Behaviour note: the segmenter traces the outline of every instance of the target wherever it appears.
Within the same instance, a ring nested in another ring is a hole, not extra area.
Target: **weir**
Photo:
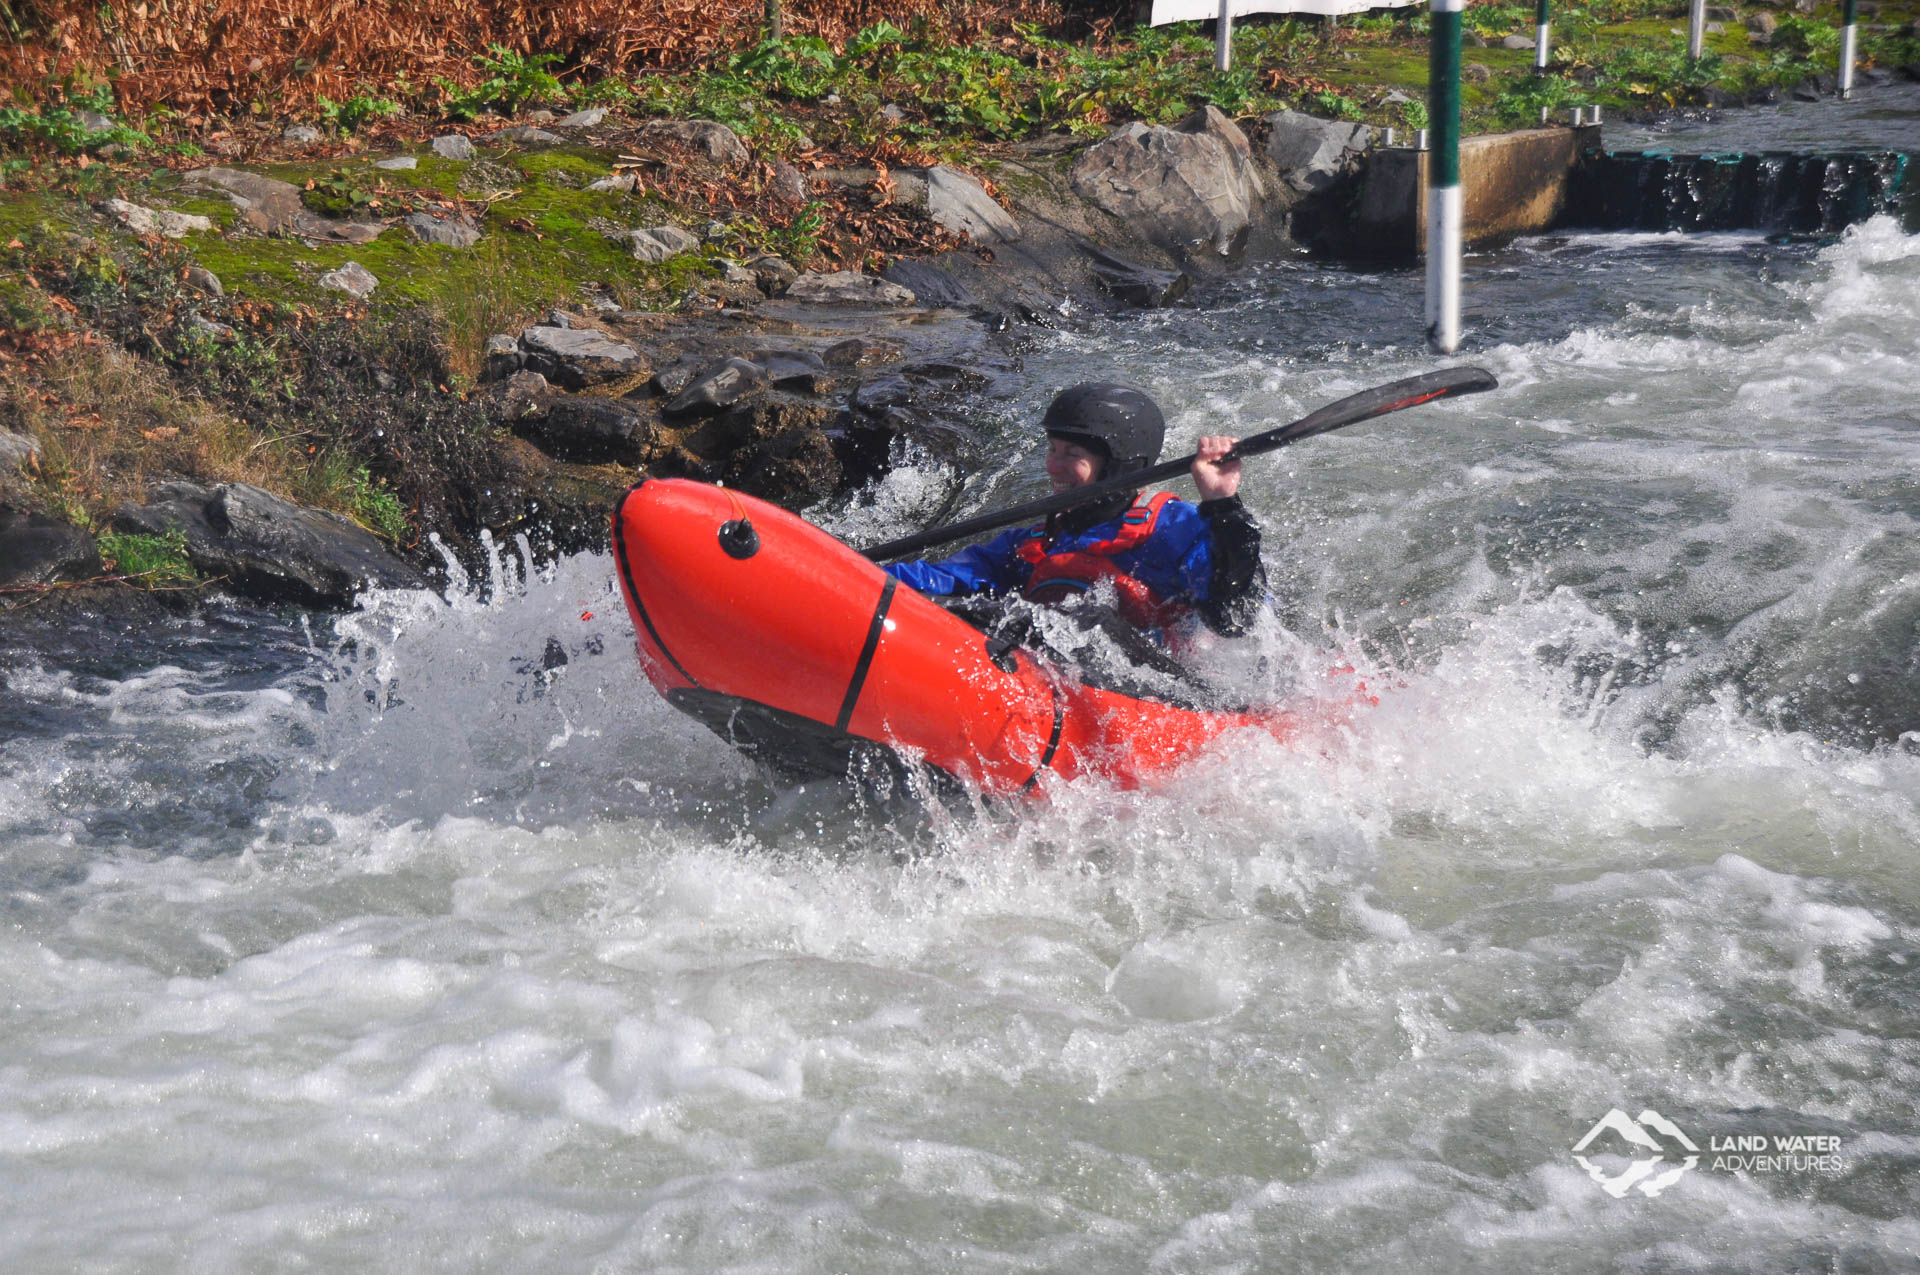
[[[1462,142],[1460,163],[1465,201],[1464,241],[1469,248],[1489,248],[1514,237],[1560,229],[1703,232],[1745,230],[1794,235],[1830,235],[1879,214],[1894,214],[1907,231],[1920,231],[1920,155],[1901,150],[1729,151],[1687,154],[1661,150],[1617,150],[1604,147],[1598,125],[1485,135]],[[1339,256],[1415,261],[1424,255],[1426,151],[1380,149],[1370,154],[1343,227],[1327,216],[1301,218],[1301,229]]]

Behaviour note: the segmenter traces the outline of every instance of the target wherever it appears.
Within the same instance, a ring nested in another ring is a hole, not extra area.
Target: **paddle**
[[[1407,378],[1353,394],[1292,423],[1240,441],[1221,463],[1276,450],[1302,439],[1441,398],[1482,392],[1498,387],[1493,374],[1475,367],[1454,367]],[[1071,489],[1002,510],[934,528],[863,550],[864,556],[880,563],[914,554],[927,548],[1013,525],[1135,489],[1187,472],[1198,452],[1142,470]]]

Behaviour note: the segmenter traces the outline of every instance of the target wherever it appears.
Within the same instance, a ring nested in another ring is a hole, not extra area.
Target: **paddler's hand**
[[[1218,462],[1239,442],[1237,438],[1225,436],[1206,436],[1199,439],[1197,446],[1197,456],[1190,467],[1190,471],[1202,500],[1223,499],[1237,495],[1242,469],[1241,462],[1237,459],[1224,464]]]

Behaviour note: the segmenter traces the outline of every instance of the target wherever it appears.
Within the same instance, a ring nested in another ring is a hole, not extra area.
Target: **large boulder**
[[[1351,167],[1372,143],[1374,130],[1364,124],[1324,120],[1295,111],[1280,110],[1263,117],[1269,128],[1267,153],[1285,182],[1303,195],[1327,188]]]
[[[113,519],[118,530],[155,535],[181,531],[190,563],[204,576],[221,579],[237,595],[268,602],[286,602],[319,609],[344,609],[353,605],[356,594],[365,587],[426,587],[425,576],[393,554],[376,536],[339,515],[299,506],[256,487],[235,482],[209,490],[188,482],[169,482],[154,488],[146,505],[123,504]]]
[[[300,189],[287,182],[243,170],[212,166],[183,174],[183,184],[192,189],[215,189],[225,194],[237,209],[242,223],[260,234],[290,236],[331,242],[364,243],[378,237],[385,227],[374,223],[338,221],[315,214],[303,202]]]
[[[40,448],[38,440],[31,436],[0,430],[0,478],[13,471],[29,469],[37,466]]]
[[[549,381],[573,391],[634,374],[650,374],[651,366],[633,347],[592,329],[578,329],[553,326],[535,326],[522,333],[519,343],[524,354],[523,367],[542,373]]]
[[[1218,109],[1208,105],[1172,127],[1130,123],[1085,152],[1074,164],[1070,175],[1073,191],[1103,210],[1140,228],[1151,239],[1180,256],[1235,254],[1243,245],[1264,192],[1244,133]]]
[[[102,573],[102,563],[92,535],[70,524],[38,514],[0,508],[0,587],[19,587],[96,577]]]

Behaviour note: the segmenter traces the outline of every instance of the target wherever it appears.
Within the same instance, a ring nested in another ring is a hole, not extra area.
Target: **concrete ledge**
[[[1577,157],[1600,144],[1600,126],[1556,127],[1465,138],[1460,147],[1464,242],[1470,248],[1490,246],[1520,235],[1543,232],[1563,218]],[[1381,149],[1370,155],[1355,208],[1350,243],[1344,247],[1355,255],[1391,260],[1419,259],[1425,250],[1427,172],[1431,153],[1405,149]]]

